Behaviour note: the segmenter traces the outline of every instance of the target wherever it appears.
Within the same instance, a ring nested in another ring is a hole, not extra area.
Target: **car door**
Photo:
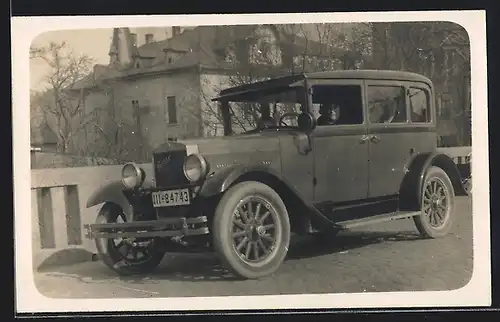
[[[368,167],[368,143],[366,139],[366,125],[364,121],[363,105],[363,82],[359,80],[324,80],[320,81],[310,81],[312,92],[312,111],[318,119],[318,109],[320,104],[336,104],[340,113],[335,125],[318,125],[311,134],[312,145],[314,158],[314,200],[316,204],[327,203],[333,203],[363,199],[367,197]]]
[[[314,163],[313,154],[311,148],[311,143],[307,134],[300,131],[286,133],[280,136],[281,164],[282,168],[281,171],[286,179],[300,195],[303,198],[308,202],[313,202],[313,185],[314,181],[313,176]]]
[[[410,124],[407,89],[407,84],[399,81],[381,80],[366,80],[365,85],[365,91],[367,106],[369,146],[369,183],[368,196],[371,198],[397,195],[403,178],[406,172],[406,168],[415,151],[415,147],[418,143]]]
[[[434,102],[431,98],[433,89],[427,84],[420,82],[407,82],[407,91],[410,116],[409,118],[410,124],[406,135],[410,137],[411,144],[414,154],[433,151],[437,142],[436,119]]]

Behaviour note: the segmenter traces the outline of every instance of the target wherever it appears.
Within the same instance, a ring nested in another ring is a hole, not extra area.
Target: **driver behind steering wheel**
[[[276,123],[273,118],[272,118],[268,115],[263,115],[260,119],[258,123],[258,128],[266,128],[275,127],[276,125]]]
[[[257,127],[260,129],[264,129],[277,126],[276,122],[270,115],[270,110],[269,105],[267,102],[263,101],[259,103],[262,116],[261,117],[258,122]]]

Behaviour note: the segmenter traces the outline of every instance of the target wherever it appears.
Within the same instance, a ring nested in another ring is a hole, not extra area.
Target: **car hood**
[[[280,135],[290,135],[279,131],[263,132],[222,137],[215,137],[194,139],[180,140],[176,142],[167,142],[155,149],[154,153],[158,153],[176,150],[185,150],[187,155],[194,153],[200,153],[209,163],[212,170],[216,171],[227,166],[237,164],[251,165],[252,164],[263,164],[277,168],[281,168],[280,151]]]
[[[279,137],[283,135],[289,135],[289,133],[277,131],[270,131],[266,132],[263,132],[230,136],[213,137],[179,140],[166,142],[154,149],[153,153],[160,153],[164,151],[182,150],[186,149],[187,154],[196,153],[204,154],[204,156],[209,155],[231,152],[231,153],[248,152],[248,151],[255,152],[266,150],[270,148],[274,150],[278,148],[279,141]]]

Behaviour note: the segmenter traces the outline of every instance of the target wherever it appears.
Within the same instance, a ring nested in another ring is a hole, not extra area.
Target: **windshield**
[[[297,116],[305,109],[304,88],[300,86],[299,87],[287,88],[271,93],[258,93],[249,98],[239,96],[234,99],[228,101],[228,109],[232,130],[230,134],[237,134],[272,129],[287,127],[297,127]]]

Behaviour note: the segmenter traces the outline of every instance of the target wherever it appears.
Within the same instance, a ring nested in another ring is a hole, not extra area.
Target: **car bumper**
[[[200,216],[198,217],[192,217],[188,218],[184,217],[167,218],[158,220],[140,221],[121,223],[109,223],[84,225],[85,233],[85,237],[89,239],[102,238],[143,238],[166,237],[185,236],[204,235],[209,233],[209,229],[207,226],[207,216]]]

